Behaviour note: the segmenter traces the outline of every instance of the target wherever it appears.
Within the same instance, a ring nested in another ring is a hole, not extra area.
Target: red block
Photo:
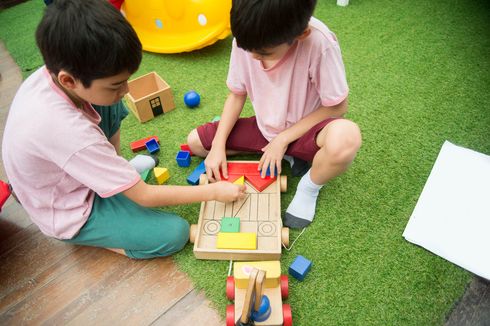
[[[261,192],[265,189],[276,180],[276,177],[272,178],[268,176],[268,177],[263,178],[262,179],[260,175],[257,176],[253,175],[245,175],[245,179],[258,191]]]
[[[192,157],[193,155],[193,154],[190,149],[189,145],[185,144],[181,144],[180,147],[182,151],[187,151],[189,152]]]
[[[157,136],[152,136],[132,142],[130,145],[132,151],[135,152],[145,149],[146,149],[146,145],[145,145],[149,140],[154,139],[159,143],[159,140]]]
[[[0,212],[3,205],[7,200],[9,197],[11,193],[11,191],[10,186],[6,183],[2,181],[0,181]]]
[[[229,178],[225,180],[233,182],[239,178],[239,177],[244,176],[248,183],[250,183],[256,190],[260,192],[267,188],[271,184],[278,178],[276,177],[272,178],[269,176],[264,177],[266,178],[261,178],[260,173],[258,169],[258,163],[241,163],[234,162],[232,163],[228,163],[228,174]]]

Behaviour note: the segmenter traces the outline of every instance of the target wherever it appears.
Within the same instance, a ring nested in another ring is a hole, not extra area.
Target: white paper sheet
[[[446,141],[443,145],[410,219],[403,234],[405,239],[426,249],[480,276],[490,280],[490,156],[458,146]]]

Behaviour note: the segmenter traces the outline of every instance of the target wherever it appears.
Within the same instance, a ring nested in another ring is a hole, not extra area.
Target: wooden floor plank
[[[173,307],[152,323],[152,326],[165,326],[170,325],[175,326],[202,325],[204,320],[206,321],[205,326],[217,326],[224,325],[225,323],[214,309],[211,309],[209,301],[205,298],[204,294],[193,290],[181,300]]]
[[[23,324],[28,323],[39,324],[51,319],[73,302],[83,297],[94,288],[103,288],[106,283],[111,283],[115,279],[119,279],[122,270],[125,270],[127,263],[132,263],[129,259],[103,249],[91,248],[79,251],[79,255],[72,253],[75,262],[68,268],[64,261],[62,269],[65,269],[63,273],[59,273],[56,277],[48,282],[43,286],[33,291],[23,300],[15,305],[0,316],[0,324]],[[46,277],[39,277],[42,279]]]
[[[106,325],[113,324],[116,320],[118,325],[147,325],[156,319],[192,290],[193,287],[187,276],[177,269],[171,258],[162,258],[145,262],[143,268],[133,275],[119,284],[110,291],[102,298],[94,303],[75,318],[66,324],[71,325],[87,325],[97,322],[97,324]]]
[[[76,247],[62,242],[58,240],[47,237],[35,229],[37,228],[33,225],[28,228],[29,236],[18,245],[14,249],[4,253],[0,258],[0,299],[21,288],[33,278],[74,251]]]

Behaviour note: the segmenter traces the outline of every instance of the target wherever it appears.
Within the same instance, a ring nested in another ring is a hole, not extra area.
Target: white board
[[[473,273],[490,280],[490,156],[458,146],[446,141],[443,145],[413,212],[403,234],[405,239],[424,248]]]

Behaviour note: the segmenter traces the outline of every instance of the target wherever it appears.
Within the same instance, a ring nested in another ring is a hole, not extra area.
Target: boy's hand
[[[261,150],[264,152],[260,160],[258,167],[259,171],[261,171],[261,177],[265,179],[267,170],[269,168],[271,177],[275,176],[277,170],[277,174],[281,174],[281,162],[287,149],[288,143],[284,142],[280,137],[276,137],[266,146]]]
[[[228,178],[227,168],[226,151],[224,150],[216,149],[212,147],[205,160],[205,164],[207,177],[210,182],[221,181],[220,168],[224,177],[224,178]]]
[[[245,198],[246,194],[246,185],[239,185],[224,181],[220,181],[211,185],[214,189],[214,194],[215,200],[222,202],[230,202]]]

